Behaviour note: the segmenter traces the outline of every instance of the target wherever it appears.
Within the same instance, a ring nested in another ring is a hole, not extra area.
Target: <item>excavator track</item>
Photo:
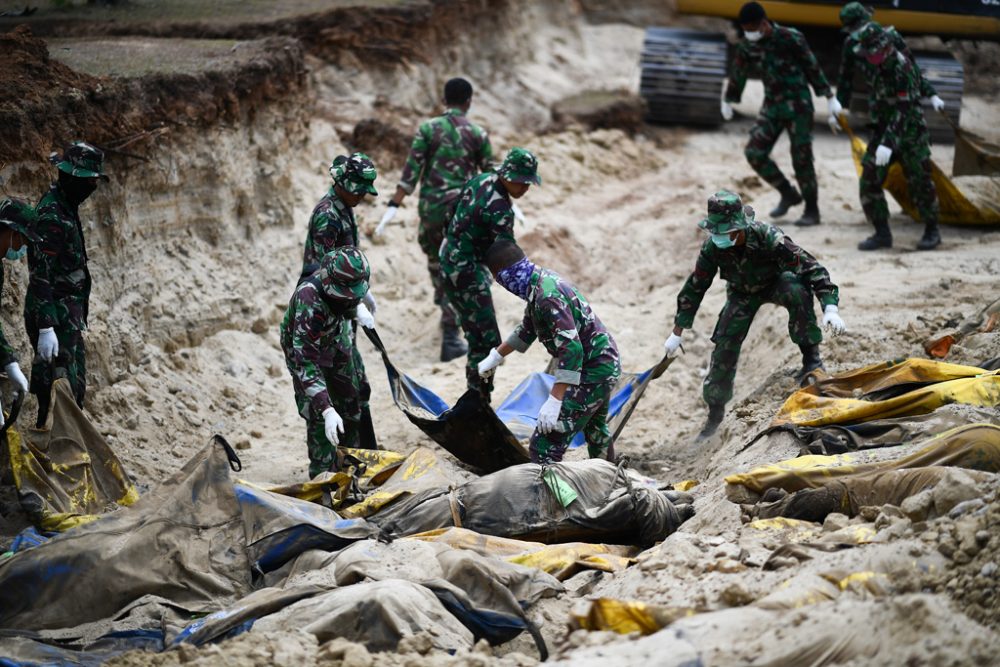
[[[721,123],[720,103],[723,82],[727,74],[727,58],[728,46],[724,35],[682,29],[654,27],[647,29],[641,59],[640,95],[647,101],[649,119],[653,121],[705,125],[717,125]]]

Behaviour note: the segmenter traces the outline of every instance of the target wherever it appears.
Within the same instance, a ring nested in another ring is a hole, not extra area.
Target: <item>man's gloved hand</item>
[[[496,368],[504,362],[504,357],[498,352],[496,348],[492,348],[486,358],[479,362],[477,369],[480,376],[484,377],[488,377],[494,373]]]
[[[21,370],[18,363],[15,361],[6,365],[5,369],[9,379],[22,393],[26,394],[29,389],[28,381]],[[0,411],[0,418],[2,418],[2,411]]]
[[[733,119],[734,114],[732,106],[726,101],[722,99],[720,106],[720,112],[722,117],[725,121],[729,121]]]
[[[838,117],[845,114],[843,107],[835,96],[831,96],[828,100],[828,112],[829,110],[828,123],[832,131],[835,135],[840,131],[840,127]]]
[[[359,325],[368,329],[374,329],[375,325],[375,320],[373,316],[365,305],[364,303],[359,303],[356,308],[356,314],[355,318]]]
[[[831,304],[825,306],[822,324],[830,330],[836,336],[846,332],[846,326],[839,314],[838,306]]]
[[[893,150],[887,146],[879,145],[876,150],[875,157],[875,162],[876,166],[884,166],[889,164],[892,156]]]
[[[375,298],[370,289],[369,290],[362,299],[362,303],[366,306],[372,316],[374,316],[377,310],[377,304]]]
[[[344,433],[344,422],[333,406],[325,409],[322,413],[324,420],[324,430],[327,438],[334,446],[339,445],[340,435]]]
[[[393,220],[397,213],[398,209],[398,205],[390,203],[388,207],[374,231],[374,235],[378,236],[382,234],[386,225]]]
[[[933,95],[930,99],[931,105],[934,111],[938,112],[942,112],[946,105],[945,101],[937,95]]]
[[[526,219],[523,212],[520,208],[516,203],[512,203],[511,207],[515,220],[519,222],[523,225],[527,224],[526,223]]]
[[[58,340],[53,327],[43,329],[39,330],[37,344],[37,351],[40,357],[45,361],[49,362],[53,361],[59,352],[59,345]]]
[[[675,357],[681,348],[682,338],[681,336],[673,333],[671,333],[664,343],[664,348],[668,357]]]
[[[562,400],[557,399],[550,394],[540,410],[537,419],[537,427],[540,432],[546,434],[556,430],[561,409],[562,404]]]

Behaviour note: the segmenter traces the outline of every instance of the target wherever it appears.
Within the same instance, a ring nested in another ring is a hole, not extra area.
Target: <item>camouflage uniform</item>
[[[421,124],[415,137],[399,183],[400,188],[410,195],[414,190],[419,177],[420,183],[418,243],[425,254],[434,290],[434,303],[441,307],[441,325],[446,328],[457,327],[455,314],[445,300],[440,270],[439,253],[446,223],[450,220],[463,187],[474,176],[491,168],[492,149],[486,130],[469,121],[462,110],[453,107],[442,115]]]
[[[354,307],[367,289],[368,265],[360,251],[352,247],[333,251],[324,257],[322,268],[297,284],[280,327],[280,342],[292,380],[299,414],[306,420],[306,440],[310,462],[309,473],[311,477],[334,468],[336,461],[336,449],[326,436],[323,411],[332,406],[344,421],[344,433],[339,444],[346,447],[358,447],[361,443],[362,419],[368,396],[363,370],[357,369],[354,337],[348,324],[354,315]],[[337,269],[337,262],[345,259],[361,266],[362,281]]]
[[[764,303],[778,304],[789,311],[788,333],[791,339],[800,346],[817,345],[822,339],[811,300],[813,295],[825,306],[839,304],[838,288],[831,280],[828,272],[813,256],[798,246],[777,227],[740,215],[742,204],[739,198],[731,193],[718,193],[713,200],[724,194],[731,195],[718,201],[714,214],[710,199],[710,216],[700,224],[704,228],[721,220],[739,218],[744,226],[735,225],[732,229],[745,229],[746,245],[721,250],[710,238],[703,243],[694,270],[685,283],[679,295],[675,325],[683,329],[691,328],[696,313],[717,272],[727,281],[727,297],[711,339],[715,345],[708,374],[703,383],[703,397],[710,406],[722,406],[730,400],[741,347],[756,313]]]
[[[532,461],[536,463],[560,462],[574,434],[583,430],[591,459],[605,453],[612,443],[607,418],[611,394],[621,373],[619,354],[615,342],[586,299],[576,288],[552,271],[536,267],[530,279],[525,313],[522,323],[506,338],[506,344],[523,353],[536,338],[542,342],[549,354],[558,359],[555,382],[570,385],[564,395],[557,429],[545,435],[536,429],[531,437],[529,448]]]
[[[27,246],[37,243],[39,239],[33,229],[36,220],[34,207],[27,203],[19,200],[3,199],[0,203],[0,227],[8,227],[22,236]],[[0,367],[5,367],[17,361],[14,349],[8,341],[0,326]],[[3,263],[0,261],[0,294],[5,279]]]
[[[773,32],[757,42],[742,39],[736,45],[724,100],[730,103],[739,102],[748,77],[754,72],[761,72],[765,90],[765,99],[745,150],[745,155],[749,163],[762,178],[784,194],[791,189],[790,183],[769,155],[782,131],[787,131],[790,139],[793,169],[805,202],[815,202],[818,195],[812,148],[812,129],[814,108],[809,90],[810,83],[818,96],[829,96],[831,92],[828,82],[802,34],[797,30],[772,23]]]
[[[868,63],[866,59],[858,56],[854,51],[858,44],[858,39],[855,33],[849,33],[844,42],[838,76],[836,96],[844,109],[848,110],[853,92],[855,73],[855,66],[859,69],[864,80],[873,81],[875,66]],[[923,76],[902,36],[894,28],[890,27],[885,29],[895,49],[903,54],[912,62],[919,78],[920,97],[928,98],[937,94],[932,84]],[[875,90],[869,89],[868,108],[874,111],[880,102],[875,96]]]
[[[515,147],[509,153],[499,171],[482,174],[467,182],[446,232],[440,251],[441,275],[447,300],[455,310],[469,346],[466,372],[468,388],[481,390],[487,396],[492,390],[492,378],[481,378],[476,367],[501,341],[490,290],[492,278],[483,263],[486,251],[498,239],[514,241],[514,217],[510,197],[501,181],[501,177],[514,182],[541,183],[537,173],[537,160],[529,151]]]

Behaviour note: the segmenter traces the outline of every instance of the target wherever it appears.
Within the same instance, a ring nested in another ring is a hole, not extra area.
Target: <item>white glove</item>
[[[671,333],[664,343],[664,348],[668,357],[676,357],[681,347],[682,339],[681,336],[673,333]]]
[[[838,117],[845,114],[842,106],[835,96],[831,96],[828,100],[829,114],[828,119],[828,123],[832,132],[837,135],[841,128],[839,122]]]
[[[53,328],[49,327],[44,329],[39,330],[37,344],[37,351],[43,360],[49,362],[53,361],[59,352],[59,345],[58,340]]]
[[[485,377],[492,375],[496,368],[504,362],[504,357],[498,352],[496,348],[492,348],[486,358],[479,362],[477,369],[480,376]]]
[[[29,388],[28,381],[21,370],[18,363],[16,361],[8,364],[5,369],[9,379],[22,393],[26,394]]]
[[[876,166],[884,166],[890,163],[893,152],[891,148],[883,145],[879,145],[876,150],[875,157],[875,162]]]
[[[931,105],[934,111],[939,112],[943,111],[946,105],[944,100],[937,95],[933,95],[930,99]]]
[[[541,433],[546,434],[556,430],[561,409],[562,404],[562,400],[557,399],[550,394],[540,410],[538,414],[537,423],[537,428]]]
[[[377,304],[375,298],[370,289],[369,290],[362,299],[362,303],[367,307],[372,316],[374,316],[377,310]]]
[[[381,235],[386,225],[393,220],[398,210],[398,206],[389,206],[383,215],[379,223],[375,228],[374,233],[376,236]]]
[[[374,329],[375,325],[375,321],[373,316],[365,305],[364,303],[359,303],[356,308],[356,314],[355,318],[359,325],[367,329]]]
[[[522,211],[517,204],[512,203],[511,207],[515,220],[520,222],[522,225],[526,224],[526,219]]]
[[[5,420],[2,409],[2,404],[0,404],[0,428],[4,427],[5,421]]]
[[[330,407],[321,412],[324,419],[324,428],[327,439],[334,445],[339,445],[340,434],[344,434],[344,424],[342,419],[333,407]]]
[[[836,96],[832,96],[828,98],[828,112],[830,116],[835,117],[841,115],[844,111],[842,106]]]
[[[725,121],[729,121],[732,120],[734,114],[732,106],[724,100],[722,100],[720,106],[720,111],[722,116]]]
[[[838,306],[830,304],[824,307],[823,326],[827,327],[835,336],[842,334],[846,331],[846,326],[839,314]]]

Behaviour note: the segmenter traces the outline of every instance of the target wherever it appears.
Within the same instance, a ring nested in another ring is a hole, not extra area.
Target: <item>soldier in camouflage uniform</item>
[[[366,258],[355,246],[336,248],[323,257],[319,269],[298,284],[281,323],[280,341],[292,380],[299,414],[306,420],[310,478],[336,467],[336,446],[357,447],[361,444],[363,406],[367,404],[367,395],[358,378],[364,378],[355,367],[356,359],[354,339],[349,324],[360,301],[367,292],[370,270]]]
[[[51,387],[56,375],[66,375],[78,404],[82,407],[86,389],[85,351],[82,332],[86,329],[91,282],[82,224],[77,208],[95,191],[99,180],[109,180],[103,170],[104,152],[89,144],[77,141],[70,145],[56,161],[58,179],[37,204],[35,229],[39,242],[28,247],[29,281],[25,302],[25,325],[28,336],[36,351],[32,367],[30,391],[38,398],[38,428],[43,427],[48,415]]]
[[[484,263],[486,250],[499,238],[514,242],[512,200],[523,196],[532,184],[540,184],[535,155],[522,148],[516,147],[510,150],[499,170],[475,177],[466,185],[446,232],[440,252],[441,271],[446,297],[456,312],[469,346],[466,373],[468,388],[478,390],[488,402],[493,387],[492,378],[481,378],[477,370],[478,363],[487,356],[490,350],[501,342],[490,290],[491,277]]]
[[[553,388],[538,416],[537,426],[530,439],[529,452],[534,463],[560,462],[571,440],[577,432],[583,431],[591,459],[604,455],[614,461],[607,418],[611,394],[621,374],[619,354],[614,340],[578,289],[554,272],[534,265],[514,243],[502,239],[491,246],[486,257],[489,268],[501,286],[527,302],[522,323],[477,366],[478,373],[490,376],[512,351],[524,352],[537,338],[558,362]]]
[[[772,217],[781,217],[793,206],[805,201],[805,210],[795,224],[802,226],[819,224],[818,191],[812,149],[813,104],[809,88],[810,83],[818,95],[833,99],[828,82],[802,34],[797,30],[769,22],[760,3],[750,2],[741,7],[738,19],[745,36],[737,43],[722,107],[722,115],[728,121],[732,116],[731,104],[739,102],[747,80],[752,72],[760,71],[764,82],[765,99],[745,150],[747,160],[757,173],[781,193],[781,201],[771,212]],[[794,188],[769,155],[783,130],[788,132],[793,166],[801,193]]]
[[[871,110],[874,129],[862,162],[859,190],[861,202],[867,218],[875,228],[875,233],[857,246],[861,251],[892,247],[892,237],[888,222],[889,212],[882,185],[892,162],[899,161],[906,176],[909,194],[925,227],[922,237],[917,245],[917,250],[931,250],[941,243],[938,225],[938,201],[931,176],[930,137],[920,104],[922,77],[912,58],[896,48],[889,34],[876,23],[870,22],[857,33],[856,54],[865,58],[870,67],[865,70],[874,103]]]
[[[434,290],[434,303],[441,308],[440,325],[442,329],[441,360],[446,362],[466,354],[467,348],[460,335],[456,315],[445,299],[440,270],[439,253],[446,223],[450,220],[464,185],[475,176],[490,169],[492,164],[492,148],[486,131],[478,125],[469,121],[466,115],[470,109],[473,91],[471,84],[463,78],[452,78],[444,86],[445,113],[421,124],[414,139],[400,181],[376,230],[377,235],[394,218],[399,206],[420,181],[418,242],[425,255]]]
[[[378,196],[374,183],[378,174],[371,159],[363,153],[356,152],[349,156],[339,156],[332,161],[329,171],[334,183],[328,192],[315,207],[310,220],[304,250],[301,280],[314,273],[323,257],[336,248],[358,246],[359,236],[353,210],[367,195]],[[351,352],[354,357],[352,367],[357,374],[356,383],[361,387],[363,423],[361,445],[366,448],[377,448],[369,407],[370,389],[361,355],[356,345],[351,345]],[[363,326],[374,328],[375,299],[369,290],[355,310],[355,320]],[[356,324],[346,319],[343,323],[346,332],[353,340],[356,336]]]
[[[36,244],[39,240],[33,229],[35,222],[34,207],[28,203],[16,200],[4,199],[0,201],[0,257],[12,261],[17,261],[26,255],[29,243]],[[15,351],[0,328],[0,364],[6,371],[8,378],[22,395],[27,393],[29,388],[28,382],[20,368],[15,355]],[[0,261],[0,289],[4,281],[4,267]],[[4,415],[0,409],[0,426],[4,425]]]
[[[789,314],[788,333],[802,352],[802,367],[798,379],[803,380],[813,371],[823,367],[819,349],[822,333],[816,322],[812,298],[818,299],[824,310],[823,323],[837,333],[844,331],[844,324],[838,313],[838,289],[823,266],[810,254],[798,246],[777,227],[754,220],[752,208],[744,207],[739,196],[723,189],[708,200],[708,216],[698,224],[711,235],[703,243],[694,269],[679,294],[674,330],[663,346],[671,357],[679,351],[683,329],[690,328],[702,300],[718,271],[727,283],[727,300],[721,312],[711,340],[715,345],[708,374],[703,383],[703,397],[709,407],[708,421],[698,437],[702,439],[712,435],[723,418],[725,404],[732,398],[734,380],[742,343],[759,308],[766,303],[774,303],[787,309]]]

